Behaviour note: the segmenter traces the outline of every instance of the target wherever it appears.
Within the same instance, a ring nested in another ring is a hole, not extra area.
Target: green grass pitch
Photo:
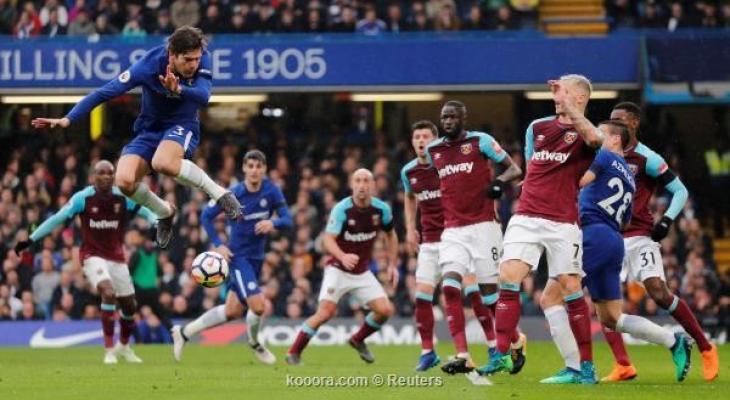
[[[420,350],[414,346],[371,346],[377,362],[370,365],[363,364],[350,347],[309,347],[304,354],[302,367],[291,367],[282,363],[284,348],[272,348],[280,362],[274,366],[260,365],[244,344],[221,347],[188,346],[185,350],[183,362],[178,364],[172,360],[170,346],[136,346],[137,354],[145,360],[143,365],[130,365],[121,360],[117,366],[102,365],[102,349],[98,346],[48,350],[19,348],[0,348],[0,399],[100,399],[262,399],[316,400],[359,399],[483,399],[540,400],[563,399],[578,400],[621,399],[662,400],[673,399],[712,400],[730,398],[730,345],[720,346],[721,371],[719,379],[709,384],[702,379],[700,354],[693,348],[693,365],[687,380],[682,383],[675,382],[669,354],[665,349],[655,346],[630,346],[629,352],[639,372],[638,380],[616,384],[554,386],[538,384],[538,380],[557,371],[560,366],[559,357],[551,342],[530,342],[528,346],[528,361],[522,373],[516,376],[501,375],[492,378],[493,386],[475,386],[463,376],[447,376],[437,368],[419,376],[412,371]],[[306,377],[367,377],[366,387],[295,387],[299,383],[308,383]],[[598,343],[595,352],[598,374],[606,374],[612,366],[607,345]],[[486,362],[485,347],[472,345],[471,351],[478,364]],[[432,377],[432,386],[412,387],[414,376]],[[445,342],[437,348],[443,359],[453,351],[451,344]],[[404,382],[403,386],[387,386],[388,375],[396,376]],[[376,374],[387,380],[383,386],[377,386],[372,382]]]

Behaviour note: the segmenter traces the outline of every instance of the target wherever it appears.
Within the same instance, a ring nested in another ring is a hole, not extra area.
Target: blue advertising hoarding
[[[566,39],[548,39],[539,34],[488,35],[484,33],[444,34],[384,36],[374,38],[355,35],[317,35],[215,36],[209,46],[213,60],[214,87],[219,91],[310,90],[316,91],[359,88],[416,90],[426,88],[507,88],[514,86],[544,85],[545,81],[565,73],[583,73],[598,83],[616,86],[636,86],[639,75],[639,41],[634,37]],[[146,50],[163,43],[165,38],[152,36],[143,39],[105,38],[94,41],[78,38],[19,40],[4,38],[0,43],[0,93],[31,89],[51,91],[94,88],[117,76],[143,55]]]

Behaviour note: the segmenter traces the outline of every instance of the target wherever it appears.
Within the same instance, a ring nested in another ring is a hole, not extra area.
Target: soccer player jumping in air
[[[185,26],[177,29],[168,39],[167,44],[153,48],[127,70],[114,79],[85,97],[64,117],[59,119],[37,118],[31,122],[35,128],[56,127],[66,128],[100,104],[123,94],[136,87],[142,86],[142,107],[134,125],[135,138],[125,146],[118,162],[115,183],[124,195],[153,211],[158,216],[157,243],[162,248],[166,248],[172,236],[172,229],[176,208],[156,195],[141,179],[152,170],[176,179],[180,183],[203,190],[219,204],[229,218],[238,219],[242,214],[240,205],[233,194],[214,182],[207,174],[189,159],[199,143],[200,129],[198,110],[208,104],[212,88],[211,57],[205,49],[206,43],[201,30]]]
[[[666,347],[670,349],[675,367],[675,376],[678,381],[683,381],[690,368],[690,358],[691,344],[685,334],[675,333],[641,317],[622,313],[622,299],[620,275],[624,256],[624,242],[620,231],[628,222],[631,217],[632,202],[635,191],[634,177],[623,157],[624,148],[629,144],[630,138],[626,125],[618,121],[610,120],[599,124],[598,128],[603,132],[605,139],[591,166],[580,181],[581,190],[579,198],[580,219],[583,232],[583,264],[586,274],[584,285],[588,288],[599,318],[603,324],[613,330],[628,333],[635,337]]]
[[[208,206],[202,213],[201,222],[217,252],[224,256],[229,262],[231,272],[228,281],[229,292],[225,305],[219,305],[207,311],[198,318],[182,327],[177,325],[172,328],[173,348],[174,360],[180,361],[184,344],[191,337],[206,329],[243,317],[245,303],[249,307],[246,317],[249,345],[261,362],[272,365],[277,358],[259,342],[258,335],[265,306],[265,300],[259,284],[259,280],[268,235],[276,230],[290,228],[293,223],[283,194],[280,189],[269,180],[265,179],[267,164],[265,154],[258,150],[250,150],[245,154],[243,162],[244,181],[231,189],[233,193],[246,209],[246,214],[241,220],[229,220],[231,230],[228,245],[224,244],[218,235],[214,225],[214,220],[222,211],[220,206],[215,204]],[[271,218],[275,212],[277,217]]]
[[[123,247],[125,227],[129,219],[138,213],[153,224],[157,217],[148,209],[140,206],[122,195],[118,188],[113,186],[114,167],[111,162],[102,159],[94,167],[94,184],[74,194],[66,205],[39,226],[30,236],[30,240],[21,242],[16,245],[15,250],[18,254],[50,233],[54,228],[79,215],[81,220],[82,242],[80,252],[84,273],[91,284],[96,287],[101,298],[101,320],[104,337],[105,355],[104,364],[116,364],[118,356],[125,358],[127,362],[142,363],[128,344],[135,325],[134,316],[136,308],[135,291],[125,260]],[[115,321],[113,317],[118,303],[120,309],[120,335],[119,342],[115,348],[113,342]]]

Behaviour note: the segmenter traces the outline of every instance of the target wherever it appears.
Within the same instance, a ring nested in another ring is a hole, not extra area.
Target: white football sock
[[[567,367],[580,371],[580,356],[578,347],[570,326],[568,314],[564,306],[560,305],[555,305],[544,310],[544,314],[549,324],[551,335]]]
[[[190,338],[202,331],[207,329],[228,322],[225,313],[225,305],[221,304],[207,311],[193,321],[185,325],[182,329],[182,333],[186,338]]]
[[[256,314],[249,309],[246,315],[246,320],[248,336],[248,340],[249,344],[254,345],[258,343],[258,336],[259,330],[261,325],[262,317]]]
[[[178,182],[186,186],[194,187],[202,190],[208,194],[212,199],[216,201],[226,193],[226,189],[225,189],[216,183],[201,169],[195,164],[189,160],[182,160],[179,175],[174,179]]]
[[[158,219],[163,219],[169,217],[172,211],[167,202],[162,199],[149,189],[149,187],[145,182],[140,182],[137,187],[136,191],[129,197],[131,199],[141,206],[145,206],[157,215]]]
[[[674,335],[671,331],[656,324],[645,318],[633,315],[621,314],[615,325],[618,331],[630,334],[636,338],[644,340],[648,342],[664,346],[670,349],[674,344],[676,339]]]

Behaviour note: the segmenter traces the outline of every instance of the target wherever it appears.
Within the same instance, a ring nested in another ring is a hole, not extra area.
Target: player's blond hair
[[[568,74],[560,77],[560,81],[566,81],[585,91],[590,98],[592,91],[592,84],[590,80],[586,76],[578,74]]]

